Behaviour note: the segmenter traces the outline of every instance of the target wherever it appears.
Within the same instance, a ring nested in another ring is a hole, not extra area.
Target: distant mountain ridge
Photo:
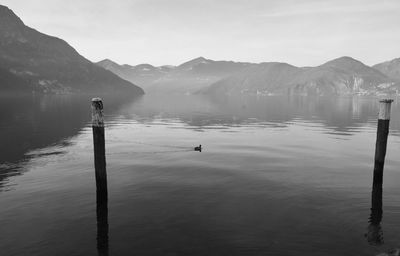
[[[201,93],[212,94],[249,93],[265,94],[290,93],[313,95],[341,95],[352,94],[367,95],[388,94],[397,93],[400,83],[394,79],[387,76],[379,71],[364,64],[350,57],[341,57],[316,67],[299,68],[285,63],[262,63],[239,72],[217,82],[202,90]]]
[[[0,91],[7,91],[12,92],[16,91],[29,92],[52,93],[91,92],[120,92],[129,93],[133,95],[139,95],[144,93],[142,89],[131,83],[122,79],[111,72],[103,69],[94,64],[82,56],[66,42],[58,38],[46,35],[26,26],[18,16],[11,10],[5,6],[0,5]]]
[[[186,92],[193,93],[223,78],[254,64],[229,61],[216,61],[207,59],[203,57],[199,57],[184,63],[178,66],[163,66],[157,67],[147,64],[141,64],[136,66],[126,65],[120,65],[108,59],[98,62],[97,65],[109,70],[123,78],[141,86],[147,91],[158,92]]]
[[[390,61],[388,61],[374,65],[373,68],[377,69],[378,70],[384,74],[390,77],[399,81],[400,81],[400,58],[397,58]]]
[[[380,70],[378,66],[370,67],[357,60],[350,57],[345,56],[327,62],[319,66],[313,67],[298,67],[285,63],[273,62],[253,63],[226,61],[214,61],[201,57],[193,59],[178,66],[171,66],[163,72],[157,67],[147,64],[143,64],[135,66],[125,65],[120,65],[109,60],[102,61],[97,64],[119,75],[125,79],[141,84],[149,91],[163,92],[218,93],[246,93],[269,94],[282,93],[315,94],[319,95],[332,94],[338,95],[347,94],[354,94],[365,95],[387,93],[397,93],[400,80],[396,79],[396,69],[400,74],[400,61],[391,61],[391,69],[394,73],[393,77]],[[394,64],[399,63],[399,70]]]
[[[96,63],[99,66],[114,73],[115,74],[126,80],[139,85],[145,88],[154,81],[158,79],[175,67],[169,67],[165,66],[159,67],[155,67],[149,64],[141,64],[136,66],[126,65],[120,65],[117,63],[108,59],[106,59]]]

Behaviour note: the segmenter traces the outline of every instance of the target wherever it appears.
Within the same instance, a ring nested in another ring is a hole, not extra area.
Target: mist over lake
[[[384,244],[378,247],[369,243],[366,235],[369,225],[378,99],[373,97],[338,97],[240,96],[215,99],[198,96],[172,96],[146,95],[138,99],[122,101],[104,97],[105,129],[109,200],[107,215],[107,249],[111,256],[133,252],[140,255],[258,255],[263,254],[286,255],[370,255],[398,246],[399,181],[400,121],[398,113],[399,105],[394,102],[387,153],[384,180],[382,229]],[[1,173],[0,218],[2,226],[2,241],[0,249],[6,255],[21,255],[28,251],[30,255],[96,255],[98,233],[96,211],[96,186],[94,178],[92,132],[90,126],[90,98],[66,96],[31,96],[25,97],[2,98],[1,109],[9,110],[2,120],[0,127],[1,140],[9,142],[1,145]],[[201,153],[192,149],[200,143],[204,147]]]

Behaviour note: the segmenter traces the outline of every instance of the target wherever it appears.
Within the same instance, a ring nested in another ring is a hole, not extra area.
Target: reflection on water
[[[197,128],[207,128],[207,126],[228,126],[252,124],[261,126],[268,125],[283,127],[289,123],[298,121],[307,122],[320,123],[330,129],[332,133],[349,134],[356,132],[363,127],[365,123],[374,123],[376,119],[378,100],[374,98],[333,97],[329,98],[325,97],[264,97],[234,96],[219,98],[208,98],[183,96],[179,98],[166,99],[159,96],[157,97],[145,97],[133,103],[131,107],[125,109],[123,113],[126,118],[138,118],[142,121],[150,120],[160,118],[167,118],[166,119],[177,118],[188,124]],[[393,107],[394,122],[392,122],[392,133],[394,127],[396,135],[400,129],[398,108],[397,102]]]
[[[145,96],[134,100],[104,99],[106,119],[106,146],[108,181],[108,201],[96,197],[96,187],[93,166],[93,139],[90,124],[90,97],[55,96],[51,97],[5,98],[0,101],[0,153],[0,223],[3,235],[0,241],[0,250],[7,255],[243,255],[372,255],[398,245],[400,238],[399,232],[400,192],[399,154],[400,108],[396,101],[392,107],[392,118],[385,169],[385,206],[382,205],[382,186],[373,188],[372,201],[370,196],[371,172],[376,135],[377,99],[358,97],[327,98],[234,96],[219,98],[207,98],[195,96]],[[365,241],[365,218],[370,213],[370,219]],[[383,244],[382,219],[384,210],[385,245]],[[193,150],[200,144],[204,147],[201,153]]]
[[[368,230],[367,235],[366,233],[368,243],[372,245],[380,245],[384,243],[383,236],[383,231],[381,226],[382,216],[383,211],[382,210],[382,184],[375,184],[374,182],[373,187],[371,199],[371,214],[370,214]]]
[[[103,256],[108,256],[109,254],[109,245],[108,247],[109,239],[108,234],[109,230],[108,221],[108,202],[107,198],[105,198],[97,193],[96,202],[96,206],[97,228],[97,245],[98,255]]]

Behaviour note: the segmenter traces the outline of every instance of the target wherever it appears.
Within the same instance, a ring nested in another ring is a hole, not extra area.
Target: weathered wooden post
[[[96,183],[96,197],[97,205],[96,203],[97,226],[97,248],[99,256],[108,256],[108,200],[107,179],[105,149],[105,137],[103,113],[103,104],[101,98],[92,98],[92,128],[93,134],[94,156],[95,173]]]
[[[93,133],[94,153],[94,158],[95,172],[97,195],[97,200],[103,200],[107,201],[108,194],[107,189],[107,177],[106,168],[105,145],[104,120],[103,119],[103,104],[101,98],[92,98],[92,129]]]
[[[379,113],[378,122],[377,135],[375,153],[375,160],[374,169],[373,184],[383,184],[383,171],[387,145],[387,141],[389,130],[390,115],[391,109],[391,103],[394,101],[390,99],[386,99],[379,101]]]
[[[367,240],[369,244],[374,245],[379,245],[383,244],[383,232],[382,228],[380,224],[382,219],[382,203],[383,171],[387,145],[387,141],[389,132],[390,115],[391,109],[391,103],[394,101],[390,99],[379,100],[379,110],[378,123],[376,144],[375,153],[375,158],[373,178],[373,182],[371,200],[371,214],[370,214],[368,230],[366,234]]]

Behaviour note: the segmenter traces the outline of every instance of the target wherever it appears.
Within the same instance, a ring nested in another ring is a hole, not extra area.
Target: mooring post
[[[374,169],[373,184],[383,184],[383,173],[387,144],[387,140],[389,132],[389,127],[391,107],[392,99],[385,99],[380,101],[379,102],[379,111],[378,122],[377,135],[375,153],[375,160]]]
[[[93,132],[94,154],[95,175],[96,179],[97,199],[99,201],[107,200],[107,177],[106,168],[105,145],[104,127],[103,112],[103,106],[102,99],[98,98],[92,98],[92,128]]]
[[[385,159],[387,144],[387,140],[389,132],[389,124],[390,120],[391,104],[394,101],[390,99],[379,100],[379,111],[377,133],[376,145],[375,152],[375,158],[373,178],[372,192],[371,199],[371,210],[367,232],[365,235],[369,244],[374,245],[379,245],[383,244],[383,232],[382,228],[380,224],[382,219],[382,198],[383,176],[384,163]]]
[[[107,180],[106,166],[105,147],[105,134],[104,130],[103,107],[102,99],[98,98],[92,98],[92,128],[93,134],[94,156],[95,173],[96,183],[96,196],[97,232],[97,248],[99,256],[108,256],[108,203]]]

